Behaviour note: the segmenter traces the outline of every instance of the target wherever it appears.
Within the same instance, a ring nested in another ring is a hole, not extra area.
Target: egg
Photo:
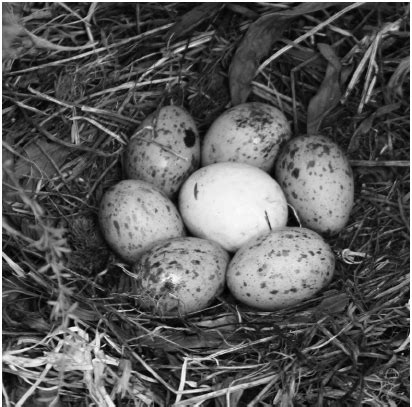
[[[155,245],[149,250],[145,252],[133,266],[131,279],[133,290],[143,307],[162,315],[185,315],[192,312],[199,311],[209,306],[218,295],[222,293],[225,286],[225,275],[230,255],[214,242],[194,237],[183,237],[166,240]]]
[[[279,185],[269,174],[258,168],[244,163],[225,162],[212,164],[195,171],[183,184],[179,194],[178,206],[184,222],[191,233],[195,236],[215,241],[221,245],[226,251],[234,252],[248,240],[253,237],[274,228],[286,225],[288,214],[288,209],[286,199]]]
[[[275,166],[275,177],[281,186],[289,203],[296,210],[302,225],[320,233],[335,234],[342,230],[348,222],[354,200],[354,180],[350,163],[342,150],[336,143],[324,136],[316,135],[314,136],[302,136],[294,138],[287,143],[280,153]]]
[[[195,121],[185,109],[177,106],[164,106],[154,113],[150,115],[143,121],[135,135],[130,139],[125,153],[124,170],[127,178],[144,180],[153,184],[158,187],[169,197],[173,197],[187,177],[200,166],[200,141]]]
[[[278,109],[268,104],[257,102],[250,102],[241,104],[227,110],[213,122],[205,136],[202,145],[201,162],[203,166],[218,162],[232,161],[253,165],[265,171],[269,171],[273,165],[280,146],[292,136],[290,126],[284,114]]]
[[[270,311],[295,305],[302,301],[312,297],[330,282],[333,277],[335,262],[335,257],[330,247],[319,234],[306,228],[290,227],[284,227],[269,232],[249,241],[235,254],[228,267],[227,274],[227,284],[230,291],[236,299],[249,306],[262,310]]]
[[[99,222],[102,233],[109,246],[126,262],[133,262],[147,249],[156,242],[170,238],[183,236],[185,232],[181,217],[173,203],[158,189],[151,184],[140,180],[122,180],[107,190],[102,197],[99,208]]]

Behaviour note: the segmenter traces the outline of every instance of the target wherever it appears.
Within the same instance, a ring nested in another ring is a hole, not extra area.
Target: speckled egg
[[[228,267],[227,274],[227,285],[234,297],[245,304],[258,309],[270,311],[292,306],[312,297],[330,282],[333,276],[335,264],[335,257],[329,245],[315,232],[309,229],[294,227],[287,227],[274,230],[249,241],[235,254]]]
[[[225,284],[225,278],[229,257],[228,253],[214,242],[193,237],[182,237],[168,240],[157,244],[147,251],[141,257],[133,266],[134,277],[130,277],[133,281],[137,297],[141,299],[142,306],[163,315],[183,315],[204,309],[223,291]]]
[[[200,144],[198,132],[195,122],[189,113],[183,108],[176,106],[164,106],[144,120],[136,133],[130,140],[125,153],[124,167],[127,178],[144,180],[153,184],[158,187],[169,197],[173,197],[187,177],[200,166]]]
[[[234,252],[249,239],[273,228],[285,226],[287,221],[288,211],[286,199],[279,185],[270,175],[256,167],[243,163],[226,162],[212,164],[196,171],[186,180],[181,189],[179,195],[178,207],[186,226],[194,236],[212,240],[218,243],[227,251]]]
[[[139,257],[141,253],[157,242],[169,238],[184,236],[184,227],[181,217],[173,203],[157,188],[151,184],[140,180],[123,180],[108,189],[103,195],[99,209],[99,222],[104,238],[113,250],[126,262],[133,262]]]
[[[265,171],[269,171],[272,167],[281,145],[292,136],[290,126],[284,114],[278,109],[268,104],[257,102],[251,102],[238,105],[227,110],[213,122],[203,140],[201,160],[203,166],[218,162],[233,161],[253,165]]]
[[[300,136],[289,141],[281,151],[275,166],[275,177],[281,186],[289,203],[293,206],[297,213],[303,226],[307,227],[321,233],[334,234],[339,232],[347,224],[354,201],[354,179],[350,164],[342,149],[334,142],[323,136]]]

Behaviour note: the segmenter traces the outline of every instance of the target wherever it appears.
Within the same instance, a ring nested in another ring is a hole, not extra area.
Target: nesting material
[[[409,406],[409,158],[409,9],[405,3],[140,3],[47,3],[10,3],[3,10],[3,46],[3,404],[41,406],[253,406],[268,405]],[[109,248],[99,234],[96,216],[103,193],[124,178],[124,153],[130,139],[147,116],[162,106],[176,105],[189,111],[202,138],[215,119],[232,105],[246,102],[267,103],[279,109],[288,119],[294,136],[317,131],[338,144],[346,153],[353,170],[355,184],[353,208],[345,226],[327,242],[337,257],[334,278],[325,290],[299,304],[270,313],[242,305],[224,290],[205,310],[182,316],[158,316],[138,305],[126,281],[118,278],[130,272],[130,267]]]

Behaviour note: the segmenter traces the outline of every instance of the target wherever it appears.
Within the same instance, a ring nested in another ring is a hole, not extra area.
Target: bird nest
[[[409,62],[409,4],[399,3],[14,3],[3,6],[3,406],[352,406],[409,406]],[[355,202],[348,225],[336,236],[327,239],[337,256],[335,276],[331,284],[314,298],[287,309],[264,313],[242,306],[224,292],[208,309],[182,317],[159,317],[139,308],[118,282],[128,267],[107,248],[95,220],[102,192],[122,178],[122,152],[141,121],[161,105],[173,104],[185,107],[196,120],[201,136],[225,109],[244,100],[266,102],[281,109],[290,120],[295,135],[316,131],[331,138],[346,151],[356,176]]]

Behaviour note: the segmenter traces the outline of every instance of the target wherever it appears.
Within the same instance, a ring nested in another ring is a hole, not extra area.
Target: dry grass
[[[155,317],[136,308],[119,282],[125,266],[108,251],[96,227],[95,216],[103,190],[121,178],[121,152],[142,119],[162,104],[173,103],[185,106],[194,116],[202,133],[231,102],[227,76],[231,59],[244,33],[257,16],[291,7],[290,3],[230,3],[209,8],[195,24],[181,17],[195,6],[190,3],[18,3],[13,10],[16,19],[3,15],[3,38],[11,39],[3,48],[3,405],[8,406],[300,406],[409,406],[409,397],[409,81],[409,3],[366,3],[327,24],[322,23],[339,12],[336,6],[294,19],[253,78],[251,100],[265,101],[281,108],[293,123],[295,135],[306,131],[306,107],[321,83],[327,65],[315,45],[322,41],[332,46],[344,65],[346,78],[343,101],[323,121],[322,131],[346,149],[353,165],[356,179],[356,201],[349,224],[337,237],[329,240],[338,257],[336,276],[328,289],[313,299],[292,308],[275,312],[255,312],[234,302],[226,293],[209,309],[183,319]],[[168,42],[168,32],[176,35]]]

